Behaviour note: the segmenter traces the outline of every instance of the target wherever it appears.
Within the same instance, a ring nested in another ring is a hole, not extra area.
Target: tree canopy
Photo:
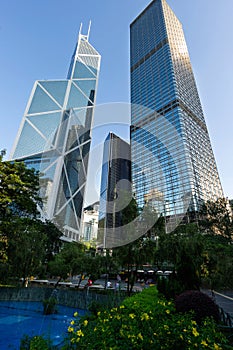
[[[0,280],[4,281],[8,278],[13,277],[26,279],[26,277],[37,274],[43,274],[46,270],[46,265],[49,260],[53,258],[53,254],[59,252],[62,243],[60,239],[61,233],[54,224],[48,221],[41,221],[37,209],[37,205],[42,203],[38,195],[39,191],[39,174],[33,169],[28,169],[23,162],[6,162],[2,160],[4,152],[1,152],[0,161]]]
[[[41,201],[38,195],[39,187],[39,178],[38,173],[33,169],[28,169],[23,162],[18,162],[2,161],[2,156],[0,156],[0,217],[2,221],[6,216],[13,215],[28,216],[32,217],[37,215],[37,206]]]

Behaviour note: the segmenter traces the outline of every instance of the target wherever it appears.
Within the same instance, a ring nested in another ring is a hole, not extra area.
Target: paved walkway
[[[220,307],[231,316],[233,317],[233,291],[225,291],[221,292],[213,291],[214,293],[212,294],[211,290],[205,290],[201,290],[204,292],[215,299],[216,304]]]

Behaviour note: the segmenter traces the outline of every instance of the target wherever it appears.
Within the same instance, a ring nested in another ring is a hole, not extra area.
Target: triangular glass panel
[[[63,165],[62,173],[60,178],[60,182],[58,188],[57,198],[56,203],[55,210],[56,214],[67,202],[71,198],[71,194],[69,188],[65,171]]]
[[[43,135],[47,138],[53,134],[54,134],[57,128],[59,127],[61,119],[61,112],[56,112],[54,113],[42,114],[34,116],[28,116],[27,119],[36,126],[36,128],[40,130]]]
[[[78,146],[79,146],[78,141],[78,130],[79,126],[73,126],[69,129],[68,134],[66,146],[66,152],[67,152]]]
[[[29,106],[28,114],[38,113],[42,112],[46,112],[58,110],[61,108],[46,94],[46,93],[38,84],[37,86],[33,96],[30,107]]]
[[[57,133],[56,134],[56,149],[59,151],[57,152],[62,152],[64,151],[67,140],[67,129],[69,124],[70,112],[71,111],[65,111],[62,116],[62,120],[59,128]]]
[[[16,149],[14,153],[13,158],[16,159],[20,157],[25,157],[29,155],[36,154],[44,151],[45,149],[46,141],[30,124],[26,121],[25,121],[19,140]]]
[[[83,181],[82,183],[83,178],[82,163],[82,158],[81,158],[79,149],[78,146],[75,150],[67,154],[64,161],[66,166],[67,174],[71,192],[73,195],[78,190],[81,185],[82,187]]]
[[[79,91],[77,87],[76,87],[72,84],[70,92],[69,100],[67,105],[67,109],[72,108],[84,107],[88,105],[90,103],[88,99]]]
[[[39,81],[39,84],[43,86],[49,93],[51,95],[52,95],[55,100],[62,106],[63,106],[64,100],[68,82],[67,80],[54,81],[48,80],[50,81]]]
[[[80,147],[80,152],[82,156],[83,160],[83,165],[84,163],[85,170],[83,170],[83,176],[85,177],[85,176],[87,169],[89,156],[90,150],[90,141],[86,143],[81,146]],[[84,179],[83,177],[83,181],[85,181],[85,178]]]
[[[92,55],[98,55],[99,57],[99,54],[92,46],[89,42],[85,40],[81,40],[80,43],[79,48],[78,46],[79,51],[78,52],[79,54]]]
[[[85,79],[92,78],[96,78],[94,74],[94,73],[87,68],[83,62],[77,61],[75,65],[74,73],[73,74],[72,79],[87,78]]]
[[[75,210],[77,217],[81,219],[83,203],[84,194],[85,186],[83,186],[81,190],[73,197],[73,199]]]
[[[75,79],[74,84],[79,87],[82,91],[88,98],[90,100],[93,102],[94,94],[96,83],[96,81],[94,80],[76,80]]]
[[[72,111],[70,123],[70,127],[76,126],[85,126],[86,120],[86,113],[87,109],[85,108],[83,109],[72,109]]]
[[[57,162],[51,166],[49,166],[50,159],[42,158],[41,161],[41,167],[40,171],[41,171],[40,181],[42,182],[46,179],[48,181],[53,182],[54,178],[55,171],[57,166]]]
[[[83,62],[95,75],[96,77],[97,73],[97,69],[99,65],[99,57],[89,56],[81,56],[81,58]]]
[[[48,200],[51,199],[51,193],[53,186],[54,176],[57,164],[55,164],[48,169],[48,170],[43,172],[43,169],[39,169],[41,170],[41,175],[39,180],[40,188],[39,195],[43,202],[43,211],[46,215],[47,214],[48,208]],[[42,162],[46,159],[42,159],[41,162],[41,167],[45,166],[46,165]]]
[[[63,233],[66,236],[70,238],[75,238],[72,234],[75,230],[77,235],[80,225],[80,218],[77,218],[72,200],[67,203],[67,204],[59,213],[55,213],[53,221],[56,225]]]

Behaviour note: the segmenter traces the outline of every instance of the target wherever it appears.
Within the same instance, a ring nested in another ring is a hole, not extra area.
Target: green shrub
[[[26,335],[21,339],[20,346],[20,350],[48,350],[52,349],[52,346],[50,341],[46,339],[41,336],[34,336],[30,337],[27,335]]]
[[[161,276],[158,278],[157,287],[158,291],[168,300],[173,299],[182,292],[184,291],[184,287],[178,280],[175,274],[173,274],[168,277],[165,277]]]
[[[198,325],[194,319],[192,313],[181,314],[176,312],[173,302],[162,299],[158,297],[158,290],[154,287],[150,287],[142,292],[124,300],[119,307],[115,307],[110,310],[99,311],[96,317],[90,319],[84,317],[80,321],[76,318],[73,319],[68,329],[69,339],[63,349],[112,350],[130,349],[149,350],[173,350],[214,349],[216,350],[227,349],[227,340],[219,331],[217,326],[213,320],[207,318],[202,325]]]
[[[56,309],[57,299],[55,298],[51,297],[48,299],[44,299],[43,302],[43,313],[44,315],[48,315],[52,314],[57,313],[57,307]]]
[[[199,323],[200,323],[207,317],[213,317],[213,319],[217,322],[221,321],[220,320],[220,316],[218,307],[212,299],[207,295],[199,291],[193,290],[189,290],[191,291],[186,291],[178,296],[175,300],[175,305],[177,312],[179,312],[184,313],[189,311],[193,311],[194,313],[195,320]]]

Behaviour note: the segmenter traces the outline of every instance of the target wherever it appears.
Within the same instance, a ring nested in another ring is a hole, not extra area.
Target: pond
[[[53,345],[58,346],[63,342],[65,336],[66,336],[68,327],[73,317],[74,312],[78,311],[80,316],[84,315],[86,311],[60,305],[57,305],[58,312],[55,314],[43,316],[43,306],[42,302],[32,302],[10,301],[0,301],[0,350],[18,350],[20,347],[20,341],[24,335],[34,336],[35,335],[41,335],[48,339],[50,339]]]

